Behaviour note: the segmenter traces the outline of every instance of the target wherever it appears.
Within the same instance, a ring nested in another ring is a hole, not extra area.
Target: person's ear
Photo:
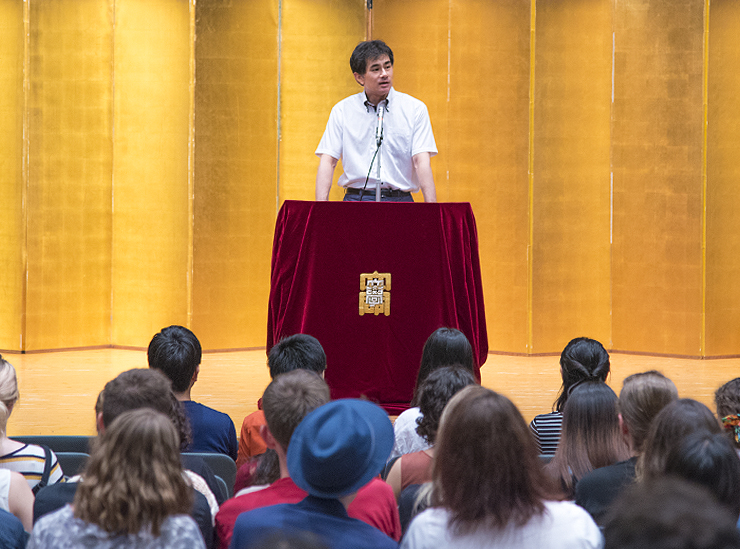
[[[260,431],[260,435],[264,441],[267,448],[275,450],[278,444],[272,434],[267,425],[261,425],[259,431]]]
[[[98,433],[99,434],[103,434],[105,431],[105,426],[103,420],[103,413],[101,412],[97,414],[96,419],[96,425]]]
[[[355,79],[358,84],[364,87],[365,78],[364,75],[362,75],[358,73],[354,72],[356,73],[353,73]]]

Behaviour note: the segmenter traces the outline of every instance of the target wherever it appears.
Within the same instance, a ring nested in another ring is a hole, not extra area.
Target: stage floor
[[[111,349],[3,355],[18,370],[21,397],[8,423],[8,435],[95,435],[94,406],[98,394],[106,382],[129,368],[147,368],[146,351]],[[256,403],[270,380],[264,350],[210,353],[203,354],[199,379],[193,390],[193,399],[230,415],[238,429],[243,418],[256,409]],[[481,370],[482,384],[511,397],[528,422],[536,414],[550,411],[560,385],[558,356],[528,357],[490,354]],[[633,373],[654,369],[661,371],[676,383],[681,397],[694,398],[706,404],[713,410],[713,393],[721,384],[740,375],[740,358],[706,360],[644,356],[613,353],[611,357],[612,374],[608,382],[618,394],[625,377]]]

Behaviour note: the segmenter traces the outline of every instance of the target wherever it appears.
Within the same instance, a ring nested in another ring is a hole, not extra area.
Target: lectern
[[[332,398],[365,397],[381,405],[392,415],[407,409],[411,398],[424,343],[433,330],[445,326],[458,328],[467,336],[473,348],[476,361],[476,378],[487,356],[488,345],[475,220],[469,203],[382,203],[285,201],[278,215],[273,244],[267,339],[267,349],[282,338],[297,333],[307,333],[319,339],[327,354],[326,380],[332,390]]]

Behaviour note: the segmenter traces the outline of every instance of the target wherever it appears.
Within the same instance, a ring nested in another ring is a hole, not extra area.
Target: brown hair
[[[567,495],[572,495],[575,486],[575,482],[594,469],[629,458],[629,450],[620,432],[617,410],[617,396],[611,388],[600,380],[581,383],[569,397],[564,408],[562,435],[553,459],[547,466],[547,471],[560,481]]]
[[[617,406],[624,422],[628,428],[632,443],[632,450],[637,453],[642,453],[650,425],[655,416],[668,404],[678,399],[678,392],[674,383],[660,372],[653,370],[631,375],[625,378]]]
[[[266,389],[261,400],[268,428],[275,440],[287,451],[293,432],[307,414],[330,400],[330,393],[327,384],[317,373],[307,370],[299,369],[276,376]]]
[[[160,536],[162,523],[168,516],[189,513],[192,503],[192,494],[183,477],[178,448],[179,436],[169,418],[151,409],[144,408],[120,414],[98,439],[94,447],[84,474],[84,481],[80,483],[74,498],[74,516],[84,521],[95,524],[111,534],[134,534],[149,527],[154,536]]]
[[[674,446],[680,445],[684,438],[689,434],[703,429],[713,433],[720,433],[721,429],[718,421],[709,408],[700,402],[690,399],[679,399],[669,404],[662,409],[651,423],[645,443],[643,454],[639,457],[636,468],[638,480],[651,478],[664,474],[666,465],[667,456]]]
[[[533,516],[542,514],[544,510],[543,500],[551,498],[554,492],[540,465],[535,444],[526,423],[515,405],[506,397],[483,387],[475,385],[467,387],[456,394],[445,409],[438,434],[433,470],[434,503],[450,510],[452,528],[461,533],[469,532],[481,526],[500,530],[511,524],[522,526]]]

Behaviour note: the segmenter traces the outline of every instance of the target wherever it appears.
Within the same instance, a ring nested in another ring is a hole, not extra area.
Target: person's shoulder
[[[286,503],[295,503],[301,500],[305,497],[306,493],[302,490],[289,478],[279,479],[266,488],[231,498],[222,504],[220,508],[219,515],[223,511],[227,514],[237,512],[241,513],[269,506]]]
[[[188,414],[193,413],[199,413],[205,420],[213,422],[221,422],[226,424],[233,425],[233,423],[229,415],[198,402],[192,400],[183,402],[185,409]]]
[[[409,94],[402,92],[398,91],[393,87],[389,93],[389,98],[390,108],[392,109],[393,101],[398,102],[408,106],[411,105],[413,106],[426,108],[425,103],[421,100]]]
[[[546,514],[551,517],[554,525],[569,529],[574,531],[583,530],[590,532],[594,531],[598,532],[598,528],[589,513],[584,509],[573,501],[569,500],[563,501],[545,501]]]

